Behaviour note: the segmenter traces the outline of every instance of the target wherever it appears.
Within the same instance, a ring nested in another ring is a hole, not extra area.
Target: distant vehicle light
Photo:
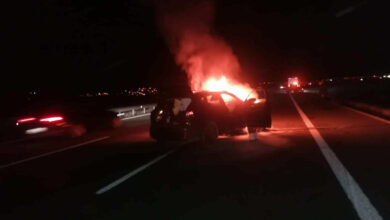
[[[18,124],[23,123],[34,121],[37,119],[34,117],[30,117],[28,118],[22,118],[18,120],[17,119],[17,123],[20,123]]]
[[[289,77],[288,80],[288,86],[289,88],[294,87],[300,87],[300,86],[299,82],[298,77]]]
[[[187,112],[186,113],[186,117],[193,117],[194,116],[194,112],[193,111],[189,111]]]
[[[49,116],[51,117],[46,117],[42,118],[39,120],[40,122],[49,123],[63,121],[64,119],[63,117],[59,116]]]
[[[360,77],[360,81],[363,81],[365,79],[361,78]]]
[[[284,89],[284,86],[280,86],[280,89]]]

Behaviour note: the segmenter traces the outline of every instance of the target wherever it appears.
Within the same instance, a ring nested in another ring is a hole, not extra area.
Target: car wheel
[[[85,126],[81,125],[74,125],[73,127],[72,125],[69,131],[69,135],[72,137],[78,137],[82,136],[86,133],[86,129]]]
[[[215,122],[210,122],[205,125],[205,126],[202,133],[202,141],[206,143],[211,143],[215,141],[218,137],[219,133],[218,127]]]

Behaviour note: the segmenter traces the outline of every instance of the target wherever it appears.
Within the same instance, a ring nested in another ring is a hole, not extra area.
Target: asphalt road
[[[0,171],[1,219],[130,219],[330,219],[383,219],[390,218],[390,180],[388,172],[390,165],[390,124],[332,103],[312,94],[296,94],[291,97],[286,94],[276,94],[271,97],[273,125],[271,131],[258,133],[258,141],[249,141],[247,135],[220,138],[215,144],[201,145],[194,142],[173,142],[160,146],[148,137],[148,116],[124,121],[126,126],[117,130],[96,132],[79,139],[39,139],[0,144]]]

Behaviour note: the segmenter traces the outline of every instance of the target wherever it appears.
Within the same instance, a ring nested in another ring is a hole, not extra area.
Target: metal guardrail
[[[156,104],[149,104],[147,105],[141,105],[125,107],[121,107],[109,109],[109,110],[114,112],[117,113],[117,116],[122,119],[126,118],[130,118],[135,116],[144,115],[149,113],[154,110],[154,109],[156,106]]]

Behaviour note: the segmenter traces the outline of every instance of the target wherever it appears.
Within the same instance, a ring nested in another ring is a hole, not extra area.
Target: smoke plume
[[[214,2],[206,1],[182,1],[177,0],[173,1],[161,1],[158,5],[158,19],[159,25],[171,52],[174,54],[176,63],[186,72],[190,81],[191,89],[195,91],[202,89],[202,85],[206,79],[213,78],[218,78],[225,76],[236,82],[239,80],[239,75],[241,71],[240,65],[237,58],[234,54],[232,48],[220,37],[214,33],[213,26],[215,14],[215,6]]]

